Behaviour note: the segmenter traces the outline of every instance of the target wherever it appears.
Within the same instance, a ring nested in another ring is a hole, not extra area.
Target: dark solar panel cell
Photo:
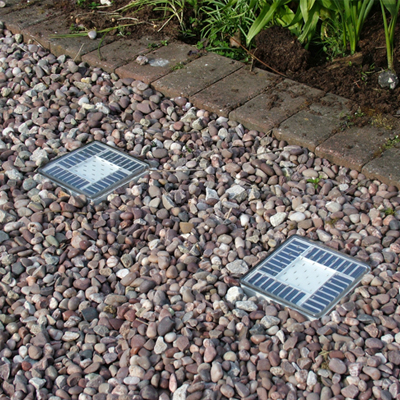
[[[266,281],[262,283],[261,286],[262,289],[266,290],[274,283],[276,283],[276,281],[272,279],[269,278],[265,280]]]
[[[299,300],[301,300],[305,297],[305,293],[301,292],[295,296],[292,300],[293,305],[294,304],[299,304],[297,303],[301,301]]]
[[[359,266],[353,270],[350,274],[353,278],[357,278],[361,276],[364,272],[364,268],[360,266]]]
[[[261,277],[262,279],[262,275],[260,273],[256,273],[250,280],[249,278],[249,283],[251,284],[255,284]]]
[[[315,260],[319,263],[323,265],[327,266],[329,261],[332,257],[332,255],[328,253],[325,254],[320,257],[322,258]]]
[[[284,290],[278,295],[284,299],[286,299],[287,295],[289,295],[289,293],[294,289],[290,286],[286,286]]]
[[[287,288],[287,285],[281,284],[272,292],[275,296],[280,296],[283,291]]]
[[[285,296],[282,296],[285,300],[290,302],[291,301],[300,293],[299,290],[296,289],[292,287],[292,290],[288,292]]]
[[[278,288],[281,284],[279,282],[275,281],[269,288],[269,292],[273,294],[274,294],[274,293]]]
[[[316,302],[325,306],[332,302],[331,301],[329,298],[321,296],[321,295],[316,294],[309,298]]]
[[[334,261],[330,266],[330,268],[337,270],[345,261],[345,260],[341,258],[336,258],[338,259]]]

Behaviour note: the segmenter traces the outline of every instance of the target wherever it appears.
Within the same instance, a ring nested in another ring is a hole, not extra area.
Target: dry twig
[[[278,74],[286,78],[287,78],[287,76],[271,67],[267,64],[261,60],[252,53],[241,44],[238,40],[233,37],[230,37],[230,39],[237,43],[248,55],[262,64],[269,69]]]

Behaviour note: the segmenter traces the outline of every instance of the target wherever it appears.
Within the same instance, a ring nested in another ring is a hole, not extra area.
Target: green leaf
[[[309,18],[309,0],[300,0],[300,1],[299,5],[302,16],[304,21],[307,22]]]
[[[306,47],[307,49],[309,44],[309,43],[316,30],[319,18],[318,12],[314,12],[309,18],[305,25],[301,34],[298,38],[298,40],[302,43],[306,42],[307,40]]]
[[[337,11],[337,7],[335,3],[335,0],[320,0],[322,7],[333,11]]]
[[[293,19],[290,24],[290,25],[286,26],[289,28],[297,24],[301,25],[300,24],[303,20],[300,8],[298,7],[295,14]]]
[[[391,15],[392,17],[398,13],[400,4],[400,1],[396,0],[381,0],[381,1],[384,5]]]

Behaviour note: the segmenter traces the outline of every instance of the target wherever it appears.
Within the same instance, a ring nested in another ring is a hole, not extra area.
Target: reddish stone
[[[119,330],[122,325],[124,322],[125,321],[121,319],[111,318],[110,320],[109,318],[109,323],[112,329],[117,330]]]
[[[137,354],[142,347],[143,347],[146,342],[146,339],[143,337],[139,335],[136,335],[132,337],[131,342],[131,346],[133,354]]]
[[[32,365],[27,361],[22,361],[21,366],[22,370],[27,371],[29,371],[32,367]]]
[[[131,322],[135,320],[136,316],[136,311],[132,309],[129,309],[124,315],[125,320],[126,320]]]

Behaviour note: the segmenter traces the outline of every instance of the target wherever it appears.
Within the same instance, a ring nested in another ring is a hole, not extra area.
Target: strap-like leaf
[[[388,10],[392,17],[397,14],[397,13],[399,9],[400,1],[392,0],[381,0],[381,1],[386,8]]]
[[[306,43],[306,48],[308,47],[310,40],[311,36],[312,37],[318,23],[319,17],[318,12],[314,12],[309,18],[306,23],[303,29],[302,33],[298,38],[298,40],[302,43],[304,43],[308,38],[308,43]]]

